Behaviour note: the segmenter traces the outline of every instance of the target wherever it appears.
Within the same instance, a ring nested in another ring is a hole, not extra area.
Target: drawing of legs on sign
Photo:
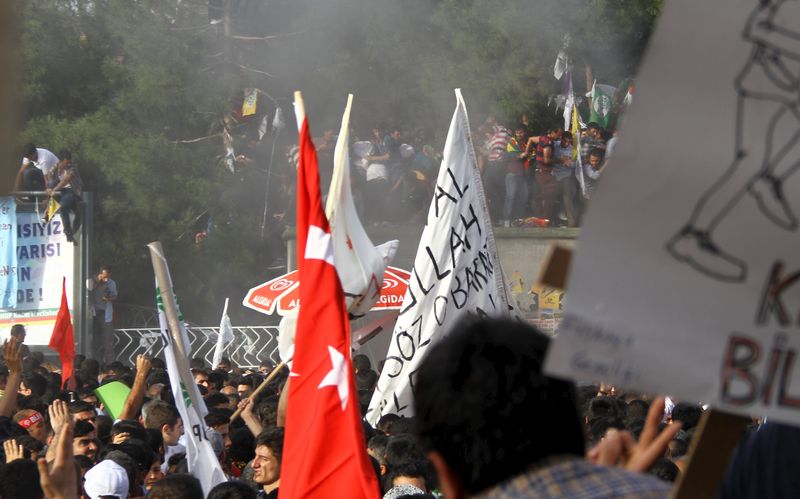
[[[737,94],[734,160],[719,179],[705,191],[695,205],[687,224],[667,242],[666,248],[674,258],[717,280],[735,282],[744,281],[747,275],[747,263],[721,247],[714,239],[714,230],[730,213],[742,198],[750,197],[765,219],[786,230],[795,231],[798,226],[797,216],[784,191],[784,183],[800,166],[800,49],[800,31],[780,26],[780,11],[784,4],[796,8],[797,2],[789,0],[773,0],[760,3],[749,17],[742,37],[753,45],[749,58],[734,83]],[[753,152],[763,148],[763,155]]]

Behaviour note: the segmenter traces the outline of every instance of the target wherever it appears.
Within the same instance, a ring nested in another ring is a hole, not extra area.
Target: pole
[[[181,332],[182,326],[179,317],[180,316],[173,289],[167,262],[160,241],[156,241],[147,245],[149,250],[158,288],[168,325],[169,331],[175,351],[176,362],[179,372],[190,373],[189,359]],[[197,400],[197,390],[184,389],[184,392],[188,394],[194,407],[201,408],[201,400]]]
[[[273,380],[286,364],[282,362],[277,365],[251,395],[249,399],[255,400],[255,398],[260,392],[264,390],[269,383]],[[232,422],[239,417],[242,411],[241,407],[237,409],[234,414],[231,416],[229,421]]]
[[[264,240],[265,228],[267,221],[269,192],[271,180],[271,173],[276,145],[280,131],[280,129],[276,129],[273,139],[271,150],[270,158],[267,171],[267,175],[264,206],[260,238],[262,242]]]

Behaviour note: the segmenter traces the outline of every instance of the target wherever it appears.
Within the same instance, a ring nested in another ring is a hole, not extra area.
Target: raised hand
[[[629,432],[613,429],[609,429],[602,441],[592,449],[587,452],[587,459],[597,464],[615,466],[620,466],[630,471],[645,472],[663,455],[669,443],[680,429],[680,423],[670,424],[659,433],[658,426],[663,415],[664,397],[656,397],[651,404],[643,430],[637,443]]]
[[[59,432],[57,441],[52,444],[56,447],[55,458],[52,467],[48,469],[47,461],[43,457],[37,461],[42,489],[48,499],[77,499],[77,484],[72,443],[73,437],[73,422],[68,419]]]
[[[24,458],[24,449],[22,445],[17,444],[16,440],[12,439],[8,439],[3,442],[3,447],[5,452],[7,465],[13,461]]]
[[[19,348],[20,350],[20,344],[15,341],[11,341],[5,340],[3,344],[3,354],[6,365],[8,368],[10,373],[21,373],[21,362]]]
[[[151,368],[151,360],[145,355],[141,354],[137,356],[136,363],[136,374],[146,376],[149,372]]]
[[[121,444],[130,439],[130,434],[126,432],[122,433],[120,433],[113,436],[112,439],[112,443],[117,445]]]
[[[48,407],[51,426],[53,430],[54,435],[58,436],[63,425],[71,419],[69,412],[67,402],[57,399]]]

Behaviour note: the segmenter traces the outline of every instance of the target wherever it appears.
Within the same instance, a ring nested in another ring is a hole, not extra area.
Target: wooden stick
[[[572,250],[569,248],[555,244],[550,246],[538,279],[538,283],[564,290],[566,289],[569,274],[571,266]]]
[[[681,474],[673,490],[672,499],[686,499],[714,497],[720,485],[731,457],[747,425],[751,423],[751,419],[746,417],[734,415],[711,409],[703,414],[688,452],[689,459],[685,469]]]
[[[277,375],[280,371],[286,364],[282,362],[276,366],[264,380],[256,389],[249,398],[254,399]],[[229,421],[232,422],[240,416],[242,409],[238,407],[234,414],[231,416]]]

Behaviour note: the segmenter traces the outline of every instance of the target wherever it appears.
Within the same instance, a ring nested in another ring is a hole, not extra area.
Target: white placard
[[[800,27],[800,2],[740,0],[717,2],[667,1],[637,84],[637,99],[626,118],[619,146],[594,195],[575,257],[568,289],[570,301],[560,333],[550,351],[546,368],[553,374],[615,383],[632,389],[670,394],[743,414],[761,413],[786,421],[800,421],[800,369],[796,366],[800,339],[800,234],[797,217],[800,212],[800,176],[794,174],[800,165]]]

